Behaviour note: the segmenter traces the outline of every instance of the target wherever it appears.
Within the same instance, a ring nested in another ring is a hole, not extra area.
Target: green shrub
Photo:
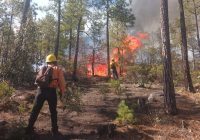
[[[18,106],[18,111],[19,115],[20,119],[19,117],[19,122],[24,122],[24,114],[27,110],[28,111],[27,105],[24,103],[20,103]]]
[[[105,94],[110,92],[109,86],[107,85],[102,85],[104,84],[100,85],[99,90],[99,91],[102,95],[106,95]]]
[[[64,95],[62,99],[63,106],[63,110],[68,109],[72,111],[75,111],[80,112],[81,110],[81,104],[82,106],[81,98],[80,89],[77,87],[69,87],[68,86],[67,91]]]
[[[150,76],[148,77],[150,77],[150,81],[153,82],[157,81],[161,83],[162,81],[163,83],[163,65],[153,65],[151,68],[150,72]]]
[[[184,75],[182,71],[178,70],[174,70],[173,73],[174,80],[173,81],[175,86],[179,86],[184,84]]]
[[[111,79],[110,82],[111,88],[115,90],[113,91],[117,94],[120,94],[122,91],[121,84],[120,86],[120,81],[118,80]]]
[[[4,103],[9,100],[10,96],[11,97],[15,90],[13,87],[9,86],[10,85],[6,82],[4,81],[0,83],[0,95],[1,103]]]
[[[9,61],[4,64],[4,65],[0,67],[0,73],[2,77],[0,78],[4,77],[4,79],[10,81],[11,84],[12,82],[12,85],[19,86],[32,86],[34,82],[33,82],[35,78],[35,74],[33,66],[28,60],[30,60],[27,58],[26,60],[24,55],[26,53],[22,53],[24,54],[21,56],[20,55],[20,59],[16,61],[15,59],[14,62]],[[15,65],[15,67],[12,66]]]
[[[132,110],[126,105],[125,100],[122,100],[118,106],[118,110],[117,111],[118,117],[115,119],[121,124],[131,124],[135,122],[135,118],[134,111]]]
[[[193,82],[194,84],[199,83],[200,83],[200,71],[198,70],[196,71],[192,71],[191,75],[192,77]]]
[[[145,87],[145,84],[150,84],[150,85],[157,80],[158,81],[160,82],[162,78],[162,67],[158,65],[159,66],[155,65],[141,64],[136,64],[138,65],[130,66],[128,67],[127,72],[127,78],[128,80],[133,82],[134,83],[139,84],[140,87]]]

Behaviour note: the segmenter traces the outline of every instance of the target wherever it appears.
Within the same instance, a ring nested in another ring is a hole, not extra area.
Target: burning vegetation
[[[124,44],[123,45],[115,48],[112,48],[111,54],[111,58],[115,60],[115,61],[118,65],[118,71],[124,75],[126,74],[125,72],[127,68],[125,67],[135,62],[134,61],[134,55],[139,48],[143,47],[143,41],[149,39],[149,35],[147,33],[143,33],[139,32],[134,36],[130,35],[128,35],[124,38],[120,44]],[[94,70],[94,75],[101,76],[107,76],[107,65],[105,62],[105,58],[102,57],[105,55],[100,54],[96,54],[93,56],[94,55],[89,55],[88,59],[87,70],[88,71],[87,74],[88,76],[92,76],[93,74],[92,69]],[[94,61],[94,65],[92,64]],[[95,68],[92,68],[93,66]]]

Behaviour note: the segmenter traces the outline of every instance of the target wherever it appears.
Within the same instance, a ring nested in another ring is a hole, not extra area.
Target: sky
[[[160,22],[160,0],[134,0],[132,4],[134,15],[135,13],[136,19],[135,29],[142,30],[149,32],[155,31],[159,26]],[[177,15],[177,1],[173,0],[169,0],[169,13],[170,19],[172,16],[172,18]],[[49,0],[32,0],[32,3],[37,3],[39,7],[40,6],[42,7],[44,6],[48,6],[49,2]],[[41,18],[45,16],[45,12],[42,12],[38,10],[38,18]]]
[[[35,3],[38,4],[39,8],[40,7],[48,6],[49,2],[49,0],[32,0],[31,3]],[[37,13],[38,13],[37,18],[41,18],[45,16],[45,12],[42,12],[38,10]]]
[[[38,6],[47,6],[49,2],[49,0],[33,0],[31,1],[38,4]]]

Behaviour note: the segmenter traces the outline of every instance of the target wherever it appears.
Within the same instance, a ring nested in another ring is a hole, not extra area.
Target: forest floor
[[[200,93],[193,94],[187,93],[183,93],[180,88],[176,89],[176,99],[178,111],[178,114],[173,116],[167,115],[164,112],[163,96],[162,87],[158,85],[154,85],[150,88],[140,88],[133,84],[121,84],[123,91],[121,94],[115,94],[111,89],[109,93],[103,94],[99,90],[108,84],[103,80],[91,79],[80,83],[81,90],[82,108],[80,112],[71,111],[67,109],[63,110],[62,103],[58,100],[58,119],[59,131],[62,133],[57,137],[52,137],[50,130],[51,130],[51,121],[47,103],[45,103],[35,124],[35,133],[33,139],[38,140],[92,140],[98,139],[101,140],[111,139],[116,140],[190,140],[194,139],[195,140],[200,139]],[[15,140],[22,140],[19,133],[23,134],[23,128],[27,123],[32,106],[36,90],[18,89],[12,98],[13,102],[12,105],[5,104],[1,104],[0,109],[0,140],[10,139]],[[130,106],[136,104],[137,104],[138,98],[143,98],[147,99],[151,93],[155,99],[145,105],[147,108],[144,110],[135,110],[134,118],[136,118],[136,122],[132,125],[118,125],[115,120],[117,116],[117,110],[119,102],[124,99]],[[112,138],[109,138],[110,128],[111,124],[116,125]],[[21,109],[21,111],[15,111]]]

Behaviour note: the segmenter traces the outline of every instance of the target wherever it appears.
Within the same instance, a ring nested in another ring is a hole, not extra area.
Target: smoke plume
[[[153,32],[157,30],[160,26],[160,0],[133,0],[132,7],[133,7],[133,11],[135,15],[136,19],[135,23],[135,27],[134,27],[136,31]],[[169,0],[169,20],[171,20],[177,17],[178,15],[178,4],[177,0]]]

